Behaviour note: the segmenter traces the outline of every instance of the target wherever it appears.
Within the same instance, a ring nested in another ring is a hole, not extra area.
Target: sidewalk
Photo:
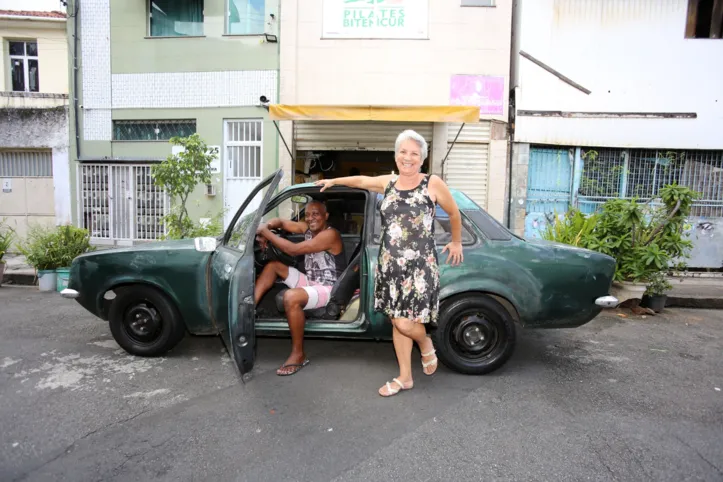
[[[723,275],[719,276],[716,274],[708,277],[672,277],[668,279],[673,286],[672,291],[668,293],[666,306],[708,309],[723,309]],[[5,256],[6,265],[3,284],[28,285],[37,285],[35,270],[27,264],[23,256],[9,254]]]
[[[35,269],[28,265],[23,255],[9,254],[9,253],[4,256],[3,260],[6,262],[3,280],[3,284],[28,285],[32,285],[37,284]]]
[[[702,278],[676,277],[667,279],[673,285],[673,289],[668,294],[666,307],[683,307],[692,308],[723,309],[723,276]]]

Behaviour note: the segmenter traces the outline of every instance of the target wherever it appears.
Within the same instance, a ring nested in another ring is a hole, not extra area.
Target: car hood
[[[195,246],[194,239],[183,239],[179,240],[158,241],[139,244],[134,246],[105,249],[101,249],[81,255],[80,257],[92,257],[100,255],[111,255],[123,253],[155,252],[156,251],[176,251],[195,250]]]

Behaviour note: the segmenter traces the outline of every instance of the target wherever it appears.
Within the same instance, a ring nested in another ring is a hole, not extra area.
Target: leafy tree
[[[164,189],[173,201],[178,200],[178,203],[173,205],[170,212],[165,219],[168,230],[168,238],[179,239],[190,237],[197,229],[188,212],[186,207],[189,196],[199,184],[207,184],[211,182],[211,163],[219,153],[215,147],[212,151],[197,133],[187,137],[172,137],[169,143],[184,148],[180,153],[169,155],[167,159],[161,163],[153,166],[152,175],[156,184]]]

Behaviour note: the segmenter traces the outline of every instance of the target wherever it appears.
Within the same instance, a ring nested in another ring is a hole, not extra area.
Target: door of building
[[[574,156],[574,149],[570,148],[544,147],[531,146],[530,151],[528,170],[527,200],[525,224],[525,236],[529,238],[540,238],[542,232],[553,216],[565,214],[571,205],[572,179]]]
[[[224,124],[224,143],[222,156],[224,167],[224,227],[228,227],[229,222],[244,201],[261,180],[263,173],[263,123],[261,119],[246,119],[242,120],[227,120]]]

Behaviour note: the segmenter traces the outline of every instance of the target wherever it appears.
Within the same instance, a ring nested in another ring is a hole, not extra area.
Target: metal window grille
[[[52,158],[52,151],[0,151],[0,177],[53,177]]]
[[[104,240],[116,242],[121,241],[144,241],[161,239],[165,233],[164,218],[169,210],[169,198],[163,190],[154,184],[151,174],[151,165],[91,164],[81,164],[78,169],[79,201],[79,218],[81,227],[88,229],[94,241]]]
[[[196,132],[196,120],[143,120],[115,120],[113,123],[113,139],[117,141],[166,141],[176,136],[181,137],[188,137]]]
[[[599,205],[612,198],[638,198],[642,201],[646,202],[657,197],[664,186],[674,183],[691,188],[701,196],[694,202],[691,215],[706,217],[723,217],[723,151],[664,150],[642,149],[625,150],[621,149],[583,149],[584,166],[580,184],[579,197],[581,208],[586,204]]]
[[[226,137],[226,158],[228,162],[228,170],[227,179],[260,180],[262,175],[262,121],[228,121]]]

